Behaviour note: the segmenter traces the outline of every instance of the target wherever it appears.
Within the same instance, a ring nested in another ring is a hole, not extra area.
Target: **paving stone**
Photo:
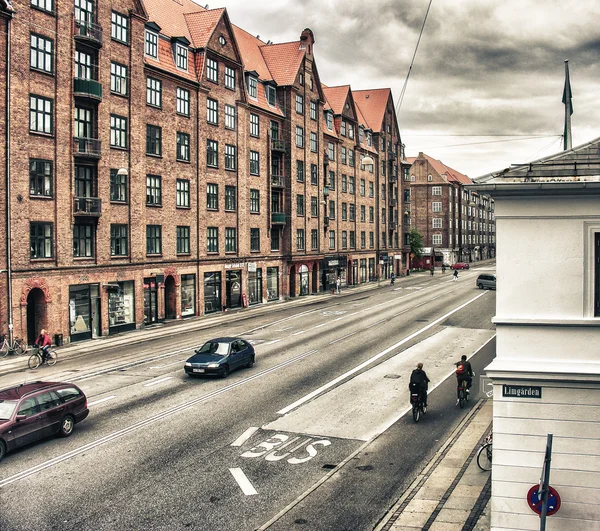
[[[455,523],[441,522],[435,521],[429,528],[430,531],[462,531],[463,527],[463,523]],[[489,527],[488,530],[489,531]]]
[[[471,509],[467,510],[461,509],[449,509],[444,506],[437,516],[435,521],[438,522],[461,523],[461,527],[466,521],[470,514]],[[473,500],[474,505],[475,500]]]
[[[398,525],[410,527],[417,527],[422,528],[429,518],[431,513],[409,512],[405,510],[399,517],[396,521]]]

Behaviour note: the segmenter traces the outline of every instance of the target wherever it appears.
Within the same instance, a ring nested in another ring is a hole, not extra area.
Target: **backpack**
[[[462,375],[466,373],[466,368],[464,363],[463,362],[459,362],[457,366],[456,373],[458,375]]]

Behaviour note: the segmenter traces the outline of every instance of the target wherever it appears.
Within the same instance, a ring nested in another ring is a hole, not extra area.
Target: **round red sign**
[[[539,491],[539,485],[534,485],[528,490],[527,499],[528,504],[533,511],[539,515],[542,513],[542,497]],[[550,486],[548,496],[548,503],[547,516],[550,516],[556,513],[560,509],[561,501],[559,494],[554,488]]]

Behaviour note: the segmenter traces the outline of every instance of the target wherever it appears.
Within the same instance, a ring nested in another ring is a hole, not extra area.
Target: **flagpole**
[[[568,60],[565,60],[565,83],[562,102],[565,104],[565,122],[563,139],[564,137],[564,150],[570,150],[572,147],[571,122],[571,116],[573,112],[572,103],[572,96],[569,73]]]

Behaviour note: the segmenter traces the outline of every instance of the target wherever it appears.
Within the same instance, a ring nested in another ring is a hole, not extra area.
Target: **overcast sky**
[[[574,112],[572,118],[573,147],[600,137],[600,0],[433,0],[399,114],[400,131],[409,157],[422,151],[472,178],[561,151],[564,116],[562,97],[564,82],[564,60],[569,60]],[[316,41],[314,53],[322,82],[330,86],[350,84],[353,89],[391,87],[397,105],[430,0],[279,0],[275,1],[221,0],[208,8],[226,7],[232,22],[265,41],[282,42],[297,40],[305,27],[312,29]],[[503,137],[484,135],[511,135]]]

